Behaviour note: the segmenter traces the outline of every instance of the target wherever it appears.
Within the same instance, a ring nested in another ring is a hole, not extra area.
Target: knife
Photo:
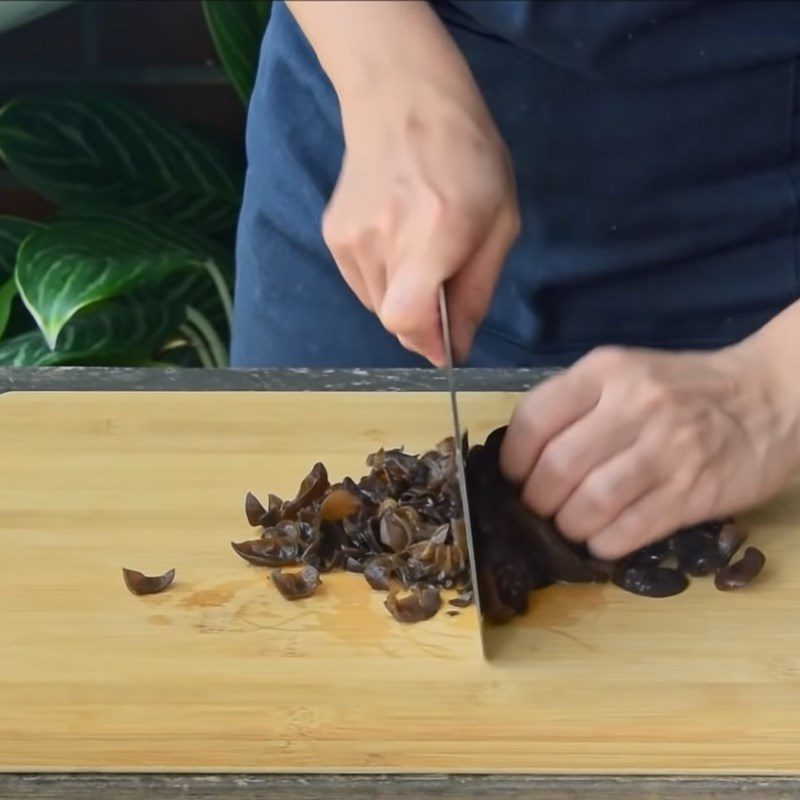
[[[464,522],[470,567],[474,602],[476,606],[481,650],[484,660],[486,656],[486,650],[484,626],[485,622],[480,601],[477,573],[476,550],[472,529],[468,497],[462,437],[457,404],[455,377],[453,366],[452,346],[448,313],[444,285],[439,287],[439,304],[446,361],[445,370],[449,388],[452,416],[461,515]]]

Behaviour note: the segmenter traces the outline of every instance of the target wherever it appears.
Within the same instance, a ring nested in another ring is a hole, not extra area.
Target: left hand
[[[669,353],[642,349],[600,348],[588,354],[569,369],[530,391],[517,406],[509,425],[501,453],[501,466],[507,477],[521,487],[523,501],[541,516],[552,517],[566,538],[585,543],[596,558],[617,559],[666,536],[680,528],[747,509],[780,491],[800,464],[800,409],[771,375],[768,356],[749,345],[712,352]]]

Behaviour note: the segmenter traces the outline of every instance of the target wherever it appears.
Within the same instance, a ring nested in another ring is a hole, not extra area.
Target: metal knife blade
[[[465,527],[469,558],[474,601],[476,606],[481,650],[483,657],[486,658],[486,648],[484,632],[484,619],[480,600],[477,573],[476,550],[472,529],[467,489],[462,437],[457,404],[455,377],[453,366],[452,346],[447,305],[444,285],[439,288],[439,304],[446,360],[445,370],[449,387],[455,443],[455,454],[458,478],[461,512]]]

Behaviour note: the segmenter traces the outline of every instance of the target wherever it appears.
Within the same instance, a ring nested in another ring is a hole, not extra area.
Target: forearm
[[[377,2],[362,0],[287,0],[287,6],[308,39],[338,95],[341,102],[364,89],[385,83],[388,78],[410,82],[425,74],[441,78],[449,75],[456,81],[471,80],[468,68],[444,26],[428,3],[423,0],[381,0]]]

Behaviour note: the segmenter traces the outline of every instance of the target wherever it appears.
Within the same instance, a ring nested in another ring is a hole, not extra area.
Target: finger
[[[508,252],[519,233],[519,216],[514,206],[501,210],[484,242],[450,281],[448,292],[453,311],[451,318],[454,359],[462,364],[467,360],[476,331],[488,312],[496,285]]]
[[[370,311],[375,313],[377,307],[373,301],[371,293],[355,258],[349,255],[349,251],[343,249],[335,253],[331,251],[335,262],[342,276],[346,283],[356,296],[361,303]]]
[[[323,239],[343,279],[359,300],[368,310],[375,313],[378,307],[373,301],[367,284],[361,271],[358,259],[353,251],[348,239],[341,235],[341,228],[338,221],[338,215],[334,205],[336,191],[323,215],[322,224],[322,231]]]
[[[360,278],[366,289],[373,309],[380,309],[386,290],[386,272],[383,242],[379,233],[375,230],[363,231],[352,247],[351,252],[357,263]]]
[[[598,534],[605,529],[631,505],[664,482],[663,476],[654,468],[652,459],[647,457],[641,443],[637,442],[617,454],[591,471],[560,509],[555,518],[557,527],[568,538],[574,541],[585,541]]]
[[[598,558],[609,560],[621,558],[640,548],[658,541],[680,527],[681,519],[681,498],[672,483],[668,482],[648,492],[628,507],[608,525],[587,541],[587,547]]]
[[[442,366],[445,360],[438,297],[440,282],[437,268],[424,268],[422,261],[416,261],[405,266],[398,267],[390,278],[383,301],[379,311],[379,316],[385,328],[399,337],[402,343],[425,357],[437,366]]]
[[[593,409],[553,438],[545,447],[527,479],[522,492],[523,500],[538,513],[548,517],[557,513],[593,470],[613,458],[634,443],[639,435],[644,420],[631,415],[620,414],[617,403],[601,400]]]
[[[445,358],[438,301],[438,286],[412,275],[399,271],[390,282],[385,296],[383,309],[388,301],[392,292],[411,298],[412,292],[416,294],[415,307],[404,314],[402,325],[398,321],[399,317],[386,317],[381,309],[379,316],[385,328],[396,335],[403,346],[423,356],[436,366],[444,366]],[[413,284],[413,288],[406,289],[405,286]]]
[[[470,218],[456,217],[451,213],[432,227],[423,210],[417,216],[415,223],[409,227],[402,241],[396,243],[394,252],[387,259],[387,289],[378,313],[382,324],[391,332],[413,342],[417,350],[435,364],[444,363],[444,350],[438,300],[439,287],[460,270],[477,248],[477,232]]]
[[[592,373],[578,368],[572,368],[536,386],[523,397],[513,413],[501,447],[500,458],[501,469],[509,480],[519,485],[523,484],[549,442],[562,431],[592,410],[599,400],[603,384]]]

